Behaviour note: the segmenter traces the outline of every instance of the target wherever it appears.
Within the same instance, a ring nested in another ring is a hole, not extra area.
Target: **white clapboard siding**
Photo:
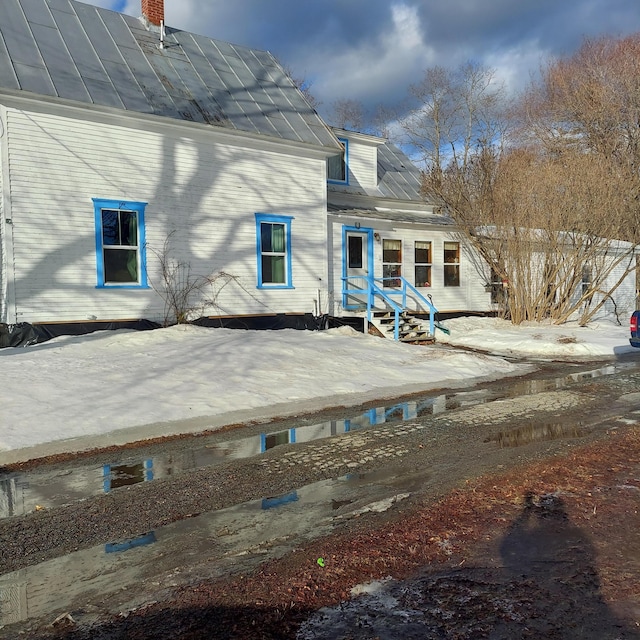
[[[629,317],[636,308],[636,274],[634,270],[636,264],[636,255],[631,255],[620,260],[607,276],[600,290],[608,292],[617,286],[611,296],[600,293],[595,293],[590,303],[591,309],[604,298],[604,304],[594,317],[596,320],[602,318],[617,319],[621,322],[627,322]],[[625,276],[625,271],[633,270]],[[618,283],[622,277],[622,282]]]
[[[167,236],[171,234],[174,257],[189,264],[193,274],[209,275],[222,271],[234,277],[219,293],[216,308],[205,309],[209,315],[228,315],[312,312],[320,291],[326,301],[326,190],[324,160],[290,154],[284,144],[279,151],[252,148],[248,137],[237,145],[215,132],[174,127],[152,130],[129,122],[107,123],[96,116],[93,120],[8,109],[6,127],[11,193],[16,321],[39,322],[142,318],[162,320],[165,304],[153,289],[97,289],[93,198],[148,202],[145,216],[149,281],[160,284],[156,252],[160,252]],[[255,212],[292,216],[293,290],[258,290]]]
[[[7,258],[6,246],[7,242],[7,226],[11,224],[7,219],[5,213],[4,200],[2,196],[4,192],[6,165],[6,151],[5,146],[0,141],[0,322],[7,318],[8,312],[8,272],[9,266]],[[0,108],[0,138],[4,130],[4,114]]]
[[[480,311],[492,311],[490,296],[485,290],[487,279],[482,262],[471,258],[467,250],[463,245],[461,253],[461,274],[459,287],[444,287],[444,241],[461,241],[460,236],[451,232],[448,228],[424,225],[395,225],[392,229],[389,222],[363,218],[357,218],[362,228],[372,228],[380,237],[380,241],[373,241],[374,277],[382,277],[382,240],[387,239],[400,239],[402,243],[402,274],[410,283],[415,285],[415,274],[414,245],[415,241],[430,241],[432,245],[432,287],[418,289],[424,296],[431,295],[435,306],[441,312]],[[329,216],[330,229],[331,267],[333,289],[332,300],[333,313],[340,315],[342,311],[342,301],[341,294],[343,225],[354,226],[356,218],[352,220]]]
[[[348,144],[348,157],[349,185],[352,187],[361,187],[366,190],[376,189],[377,185],[377,145],[367,144],[351,135]]]

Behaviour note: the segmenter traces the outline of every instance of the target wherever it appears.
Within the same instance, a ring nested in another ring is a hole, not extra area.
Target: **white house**
[[[420,193],[420,173],[397,147],[378,137],[328,128],[271,54],[164,27],[164,0],[142,0],[140,19],[71,0],[0,0],[0,347],[8,325],[38,327],[39,337],[174,320],[178,313],[205,323],[239,327],[316,327],[319,321],[369,322],[398,339],[420,341],[433,338],[438,315],[493,311],[487,266],[469,249],[449,218],[424,201]]]
[[[398,148],[382,138],[341,130],[334,130],[345,147],[344,154],[328,161],[328,221],[329,277],[331,282],[330,313],[336,316],[366,316],[384,332],[379,319],[384,315],[391,331],[393,324],[386,313],[366,308],[372,281],[374,290],[371,302],[375,308],[387,307],[393,314],[394,304],[413,315],[428,315],[432,305],[441,315],[491,311],[493,307],[486,285],[490,278],[487,266],[475,256],[449,217],[435,210],[420,194],[420,172]],[[407,338],[416,337],[416,327],[406,326]],[[433,327],[424,326],[427,334],[433,334]]]
[[[199,310],[204,317],[283,318],[319,314],[319,292],[327,290],[326,160],[342,150],[337,138],[312,109],[272,55],[161,26],[163,2],[142,0],[140,19],[70,0],[1,0],[0,9],[0,322],[45,325],[55,333],[55,323],[101,328],[105,322],[164,321],[167,311],[162,292],[161,258],[181,262],[176,278],[222,274],[203,296],[210,302]],[[168,239],[169,255],[163,251]]]

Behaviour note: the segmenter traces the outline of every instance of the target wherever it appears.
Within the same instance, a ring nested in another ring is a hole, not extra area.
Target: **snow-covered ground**
[[[636,351],[628,345],[628,328],[602,322],[582,329],[576,325],[533,325],[516,327],[495,319],[475,317],[451,320],[443,324],[452,331],[448,336],[438,330],[438,345],[426,347],[413,346],[365,335],[346,328],[315,332],[289,330],[271,331],[246,331],[181,325],[152,331],[130,331],[100,332],[80,337],[62,337],[36,346],[0,349],[0,463],[12,460],[6,453],[50,443],[38,454],[113,444],[178,432],[195,432],[250,420],[261,421],[280,416],[290,416],[332,406],[353,405],[372,399],[385,399],[416,391],[464,386],[479,379],[496,378],[524,372],[526,365],[509,362],[502,357],[439,346],[444,343],[480,349],[489,353],[550,358],[601,357]]]

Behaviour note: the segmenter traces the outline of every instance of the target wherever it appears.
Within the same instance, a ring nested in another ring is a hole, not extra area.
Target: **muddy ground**
[[[402,638],[580,638],[589,639],[640,638],[640,434],[637,407],[617,400],[640,388],[638,373],[615,380],[599,380],[566,393],[539,395],[536,419],[545,429],[535,429],[530,404],[518,415],[516,403],[502,415],[474,409],[441,419],[442,435],[436,441],[437,419],[427,431],[391,428],[383,445],[365,432],[349,436],[353,445],[350,455],[343,449],[338,466],[315,466],[304,461],[324,458],[336,443],[323,441],[294,449],[300,464],[281,468],[286,448],[262,458],[199,471],[197,479],[153,483],[53,511],[0,522],[0,565],[4,572],[109,538],[117,518],[105,517],[120,514],[119,533],[140,531],[224,505],[348,471],[356,461],[361,471],[382,465],[413,469],[417,483],[408,497],[383,513],[365,513],[341,520],[331,534],[300,544],[288,554],[224,576],[207,575],[206,564],[193,569],[175,588],[164,585],[140,595],[136,606],[112,611],[71,611],[52,625],[50,620],[0,630],[1,637],[90,639],[159,638],[271,638],[311,640],[364,640]],[[383,462],[375,452],[397,449],[399,459]],[[602,412],[619,403],[617,412],[605,419]],[[450,429],[456,421],[466,426],[463,432]],[[562,427],[562,417],[571,415],[571,423]],[[437,492],[431,479],[438,474]],[[548,434],[539,441],[532,434]]]

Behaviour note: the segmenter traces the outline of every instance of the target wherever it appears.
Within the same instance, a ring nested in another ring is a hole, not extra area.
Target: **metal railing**
[[[385,304],[387,309],[393,311],[394,317],[394,339],[399,341],[400,323],[400,317],[403,311],[407,311],[407,301],[409,297],[416,301],[418,306],[423,306],[429,313],[429,332],[433,336],[435,332],[435,316],[437,310],[431,301],[425,297],[410,283],[403,276],[397,276],[382,278],[373,278],[365,276],[346,276],[342,278],[343,284],[343,301],[349,296],[361,296],[366,299],[367,321],[371,323],[372,311],[375,307],[376,298],[380,298]],[[384,282],[393,282],[396,286],[384,288]],[[415,313],[421,313],[420,309],[410,309]],[[362,288],[357,287],[357,282],[362,282]],[[399,297],[399,302],[393,299]],[[348,288],[350,283],[352,287]]]

